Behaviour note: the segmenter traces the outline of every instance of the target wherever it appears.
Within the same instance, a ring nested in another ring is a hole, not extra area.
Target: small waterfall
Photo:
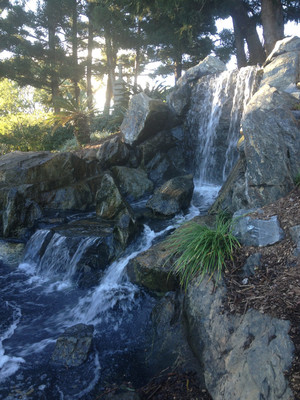
[[[242,68],[238,71],[233,99],[233,103],[230,118],[230,124],[227,139],[227,148],[225,158],[225,163],[223,169],[223,181],[226,180],[236,161],[238,156],[237,151],[237,143],[239,138],[240,124],[242,118],[243,112],[248,102],[253,94],[255,80],[258,69],[259,68],[250,66],[248,67]]]
[[[89,250],[97,245],[102,239],[98,237],[72,237],[72,238],[47,230],[38,230],[32,236],[26,245],[25,254],[23,262],[19,267],[29,273],[39,275],[45,278],[52,278],[59,275],[61,280],[69,281],[78,273],[77,268],[84,257]]]
[[[199,80],[193,90],[190,110],[187,116],[186,126],[193,141],[193,146],[195,149],[195,162],[194,166],[196,187],[205,184],[210,184],[221,185],[226,179],[238,157],[236,145],[239,138],[240,124],[244,108],[252,95],[257,69],[256,67],[246,67],[239,70],[225,71],[218,76],[209,77],[205,77]]]

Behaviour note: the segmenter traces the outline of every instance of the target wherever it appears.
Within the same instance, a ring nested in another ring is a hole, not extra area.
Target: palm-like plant
[[[55,104],[61,111],[54,115],[55,129],[59,126],[64,126],[68,124],[72,124],[74,131],[74,135],[79,145],[84,145],[90,143],[90,125],[89,123],[90,117],[93,112],[94,111],[88,108],[88,102],[87,98],[83,92],[81,92],[79,97],[77,100],[69,93],[63,98],[58,98],[55,100]]]

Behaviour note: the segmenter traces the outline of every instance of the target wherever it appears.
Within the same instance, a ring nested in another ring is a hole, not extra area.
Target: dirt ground
[[[286,373],[296,400],[300,400],[300,258],[294,257],[295,245],[290,236],[289,230],[290,226],[300,225],[300,188],[295,188],[291,193],[272,204],[263,207],[264,214],[258,217],[267,219],[273,215],[277,215],[281,226],[285,233],[285,239],[274,245],[260,248],[250,247],[242,247],[236,252],[234,264],[229,264],[225,274],[225,278],[228,291],[228,296],[225,302],[226,309],[230,312],[243,314],[250,308],[291,322],[290,334],[295,346],[294,361],[291,370]],[[262,253],[261,261],[255,272],[246,285],[241,284],[240,271],[246,260],[252,253]]]

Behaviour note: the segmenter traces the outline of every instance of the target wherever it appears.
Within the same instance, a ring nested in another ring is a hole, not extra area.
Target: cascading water
[[[252,94],[257,68],[255,67],[247,67],[239,70],[225,71],[217,77],[204,77],[194,86],[190,108],[187,118],[186,128],[188,133],[193,138],[194,157],[195,161],[194,165],[195,181],[196,187],[200,187],[208,184],[221,185],[226,179],[238,157],[236,146],[239,137],[240,123],[243,111]]]
[[[0,397],[9,400],[32,394],[32,399],[93,399],[103,380],[118,380],[118,371],[133,379],[139,374],[145,376],[142,354],[145,350],[145,333],[149,328],[150,314],[155,301],[150,295],[142,291],[126,279],[125,268],[129,260],[152,245],[153,241],[180,223],[207,209],[212,202],[236,158],[235,148],[238,137],[241,116],[244,105],[250,97],[255,71],[247,67],[239,72],[224,72],[216,79],[204,78],[194,87],[191,108],[187,118],[187,128],[197,140],[195,193],[194,204],[187,216],[178,216],[157,232],[146,226],[140,238],[128,248],[119,260],[112,263],[103,274],[100,284],[93,289],[78,288],[73,282],[82,259],[86,259],[89,250],[100,243],[98,237],[88,236],[82,237],[65,236],[64,231],[38,230],[27,243],[23,262],[16,268],[0,261],[1,318],[0,329]],[[57,337],[67,328],[78,323],[93,324],[95,328],[94,335],[94,352],[76,375],[64,368],[54,368],[49,363]],[[70,248],[70,237],[73,241]],[[218,153],[216,147],[221,149]]]

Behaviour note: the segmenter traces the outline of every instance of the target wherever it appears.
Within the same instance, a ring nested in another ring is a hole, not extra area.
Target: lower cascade
[[[256,67],[247,67],[237,71],[226,71],[224,64],[210,56],[180,78],[167,103],[160,107],[143,93],[132,99],[139,112],[129,109],[127,115],[143,115],[142,105],[148,108],[149,115],[141,117],[138,133],[134,132],[134,124],[125,118],[121,127],[123,139],[114,138],[104,143],[91,163],[80,160],[83,175],[74,185],[73,173],[77,163],[74,155],[68,155],[70,184],[66,187],[52,188],[59,176],[38,188],[48,188],[40,196],[32,185],[23,185],[26,175],[19,179],[24,191],[13,188],[8,191],[6,209],[3,213],[3,237],[12,237],[16,232],[27,238],[26,245],[16,240],[0,240],[0,398],[11,400],[19,398],[72,400],[79,399],[95,400],[106,384],[129,382],[136,388],[141,387],[163,368],[168,368],[171,358],[182,366],[181,352],[188,355],[190,362],[203,380],[214,400],[247,400],[256,398],[288,400],[291,393],[282,374],[275,371],[279,364],[283,371],[290,365],[294,345],[288,340],[289,322],[275,319],[254,310],[242,316],[232,316],[224,312],[222,299],[227,291],[223,283],[215,293],[212,280],[205,280],[205,285],[193,283],[185,293],[172,289],[163,296],[159,290],[134,284],[135,260],[142,257],[145,251],[154,251],[149,263],[164,265],[163,252],[163,239],[181,224],[194,218],[209,218],[207,211],[217,198],[222,185],[243,183],[227,190],[227,198],[242,191],[240,204],[244,204],[244,191],[250,199],[248,181],[255,180],[251,173],[251,164],[245,161],[253,141],[244,133],[246,150],[237,147],[242,125],[246,126],[251,116],[253,100],[259,91],[261,70]],[[251,368],[252,378],[259,389],[253,392],[244,391]],[[175,211],[189,199],[183,188],[187,181],[192,200],[189,207],[183,206],[177,215]],[[58,210],[55,218],[43,218],[42,206],[48,211]],[[277,380],[273,387],[268,387],[262,367],[266,367],[268,378]],[[51,154],[42,154],[46,164],[57,163]],[[271,361],[265,364],[260,354],[270,351]],[[172,205],[170,214],[163,214],[165,201]],[[150,207],[149,194],[161,207]],[[268,81],[268,92],[272,98],[277,95]],[[242,163],[237,180],[231,173]],[[166,332],[162,326],[169,320],[171,328]],[[184,321],[176,333],[175,328],[180,318]],[[93,169],[86,183],[82,177]],[[18,220],[28,223],[28,231],[20,224]],[[243,351],[249,350],[248,359],[245,363]],[[289,160],[297,164],[291,149]],[[66,217],[62,211],[77,210]],[[18,157],[27,158],[17,153],[15,163],[19,165]],[[149,118],[155,126],[151,132]],[[161,333],[157,340],[154,330]],[[26,202],[25,194],[32,197]],[[61,164],[66,165],[63,154]],[[171,117],[176,120],[168,125]],[[78,195],[79,187],[85,188]]]

